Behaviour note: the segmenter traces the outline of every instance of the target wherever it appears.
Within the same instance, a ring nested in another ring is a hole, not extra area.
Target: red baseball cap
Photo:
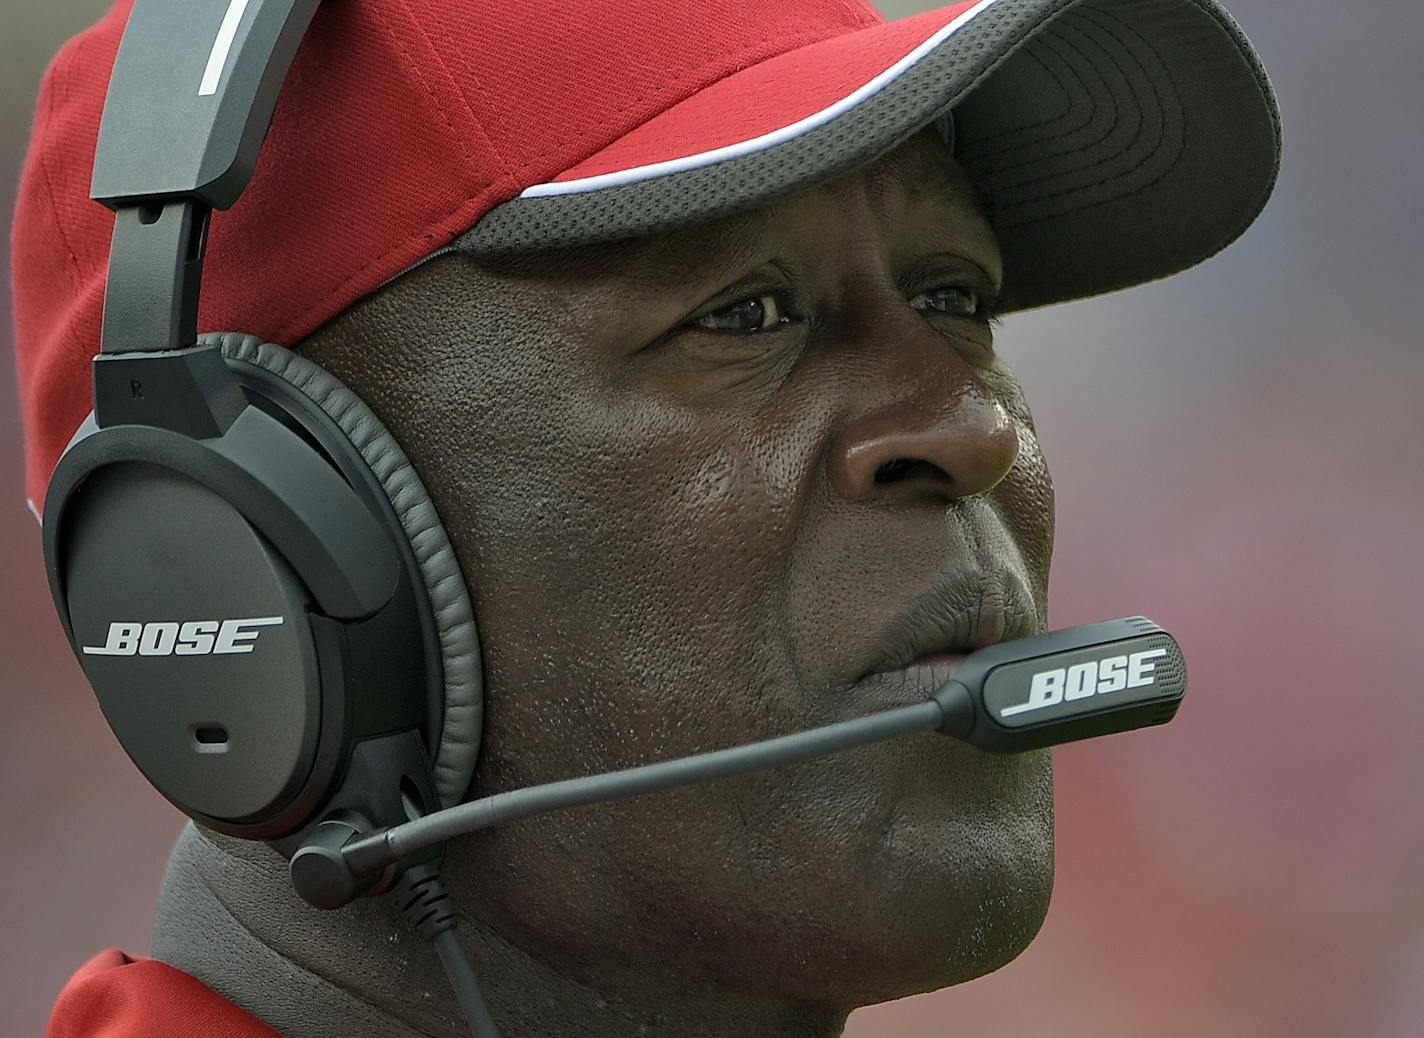
[[[249,188],[234,207],[211,220],[199,328],[247,332],[290,345],[408,268],[451,249],[493,253],[568,246],[650,234],[765,204],[870,162],[930,124],[954,135],[956,155],[984,197],[1005,255],[1009,311],[1099,293],[1171,274],[1208,257],[1235,239],[1263,208],[1279,169],[1279,116],[1271,86],[1247,39],[1214,0],[977,0],[889,23],[865,0],[333,0],[321,6],[295,59]],[[108,79],[133,0],[120,0],[103,20],[65,45],[45,75],[12,234],[16,337],[27,445],[28,493],[38,503],[63,447],[91,408],[90,358],[97,352],[113,213],[88,198],[94,152]]]

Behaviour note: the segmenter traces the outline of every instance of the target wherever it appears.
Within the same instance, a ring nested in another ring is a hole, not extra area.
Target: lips
[[[883,626],[871,643],[868,660],[855,684],[857,689],[880,691],[899,699],[926,698],[948,681],[960,664],[972,651],[1001,642],[1040,633],[1044,629],[1031,595],[1020,578],[1007,571],[969,571],[949,576]]]

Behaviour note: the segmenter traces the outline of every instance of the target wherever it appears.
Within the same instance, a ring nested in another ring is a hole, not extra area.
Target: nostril
[[[874,480],[878,485],[922,476],[949,479],[948,475],[939,467],[922,459],[906,458],[896,458],[879,466],[874,475]]]

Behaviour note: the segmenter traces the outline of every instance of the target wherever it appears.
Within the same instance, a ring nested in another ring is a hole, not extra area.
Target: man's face
[[[655,238],[495,261],[452,255],[427,264],[323,331],[303,351],[345,379],[386,419],[424,477],[462,560],[483,638],[487,720],[473,796],[721,748],[925,699],[953,661],[908,662],[1042,629],[1052,534],[1052,488],[1019,383],[995,354],[987,316],[1003,274],[993,232],[939,140],[925,133],[874,166],[763,210]],[[692,995],[719,987],[846,1008],[972,978],[1014,957],[1039,928],[1051,888],[1052,783],[1047,752],[999,758],[931,733],[714,784],[526,820],[458,841],[447,852],[447,885],[471,916],[548,967],[605,992],[656,986]]]

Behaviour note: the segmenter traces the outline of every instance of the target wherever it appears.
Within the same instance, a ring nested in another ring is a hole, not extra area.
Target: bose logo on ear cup
[[[1037,673],[1032,676],[1029,697],[1026,702],[1002,709],[1001,716],[1006,717],[1048,708],[1065,701],[1074,701],[1092,696],[1152,685],[1156,679],[1152,676],[1155,666],[1151,661],[1168,654],[1165,649],[1156,649],[1123,656],[1117,656]]]
[[[202,655],[251,653],[261,627],[281,625],[285,618],[277,616],[239,619],[189,621],[185,622],[114,622],[110,624],[105,646],[82,646],[83,653],[91,655],[134,656]]]

